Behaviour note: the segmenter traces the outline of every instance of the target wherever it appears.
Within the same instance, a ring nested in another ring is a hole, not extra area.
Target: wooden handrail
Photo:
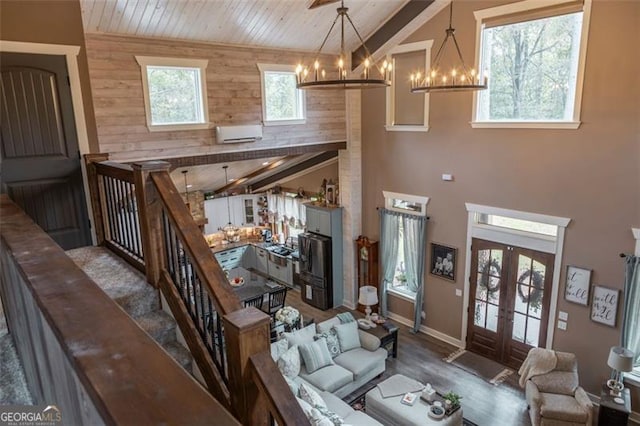
[[[278,425],[289,425],[294,426],[310,424],[304,413],[295,398],[281,373],[271,357],[270,352],[261,352],[250,357],[251,371],[252,378],[259,390],[262,397],[265,398],[269,410]]]
[[[93,424],[210,424],[239,425],[236,419],[189,375],[73,262],[57,244],[5,195],[0,195],[0,229],[2,249],[2,293],[9,327],[22,360],[30,390],[37,401],[56,404],[65,419],[64,423]]]
[[[179,194],[168,173],[151,173],[151,177],[160,198],[165,207],[165,212],[174,226],[174,230],[182,243],[184,249],[191,259],[197,274],[200,278],[204,287],[216,305],[216,310],[223,315],[242,309],[241,302],[229,284],[223,270],[215,260],[200,230],[195,223],[183,200]]]
[[[103,161],[95,164],[96,169],[99,174],[116,178],[130,183],[134,183],[133,170],[131,166],[119,163],[112,161]]]

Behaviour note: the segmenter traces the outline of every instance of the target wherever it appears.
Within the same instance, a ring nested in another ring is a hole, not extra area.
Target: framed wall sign
[[[612,327],[616,327],[617,310],[619,295],[619,290],[606,287],[594,285],[591,315],[592,320]]]
[[[577,267],[575,266],[567,266],[567,270],[565,286],[565,300],[585,306],[588,306],[589,302],[589,294],[590,286],[591,270]]]

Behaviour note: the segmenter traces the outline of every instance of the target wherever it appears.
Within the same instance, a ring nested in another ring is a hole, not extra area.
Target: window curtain
[[[625,262],[624,309],[621,342],[622,346],[634,352],[634,367],[640,366],[640,257],[636,256],[627,256]]]
[[[306,225],[306,209],[303,203],[307,201],[300,198],[289,197],[282,194],[268,194],[267,199],[268,207],[274,222],[285,221],[292,219],[296,220],[296,227],[302,227]]]
[[[422,321],[423,296],[423,288],[425,265],[425,254],[426,238],[425,231],[426,217],[411,215],[403,215],[402,220],[404,232],[404,247],[405,273],[409,290],[415,292],[414,309],[414,325],[412,331],[417,334]]]
[[[401,218],[399,213],[384,209],[379,209],[380,221],[381,258],[382,274],[380,288],[380,312],[385,318],[388,312],[387,305],[387,288],[393,281],[394,277],[399,244],[399,233]]]

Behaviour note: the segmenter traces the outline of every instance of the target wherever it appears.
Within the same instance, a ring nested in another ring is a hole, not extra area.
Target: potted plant
[[[451,391],[450,391],[442,396],[445,401],[445,405],[447,405],[447,408],[459,406],[461,398],[463,397]]]

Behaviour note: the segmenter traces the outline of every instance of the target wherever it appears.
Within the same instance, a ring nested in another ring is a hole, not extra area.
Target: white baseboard
[[[343,300],[343,301],[342,305],[346,307],[351,310],[356,310],[357,306],[353,303],[352,302],[347,300]]]
[[[464,346],[461,340],[457,339],[438,331],[428,327],[421,325],[419,331],[425,334],[433,337],[442,341],[450,344],[459,348],[463,348]],[[388,311],[388,318],[404,325],[411,327],[413,327],[413,321]]]

